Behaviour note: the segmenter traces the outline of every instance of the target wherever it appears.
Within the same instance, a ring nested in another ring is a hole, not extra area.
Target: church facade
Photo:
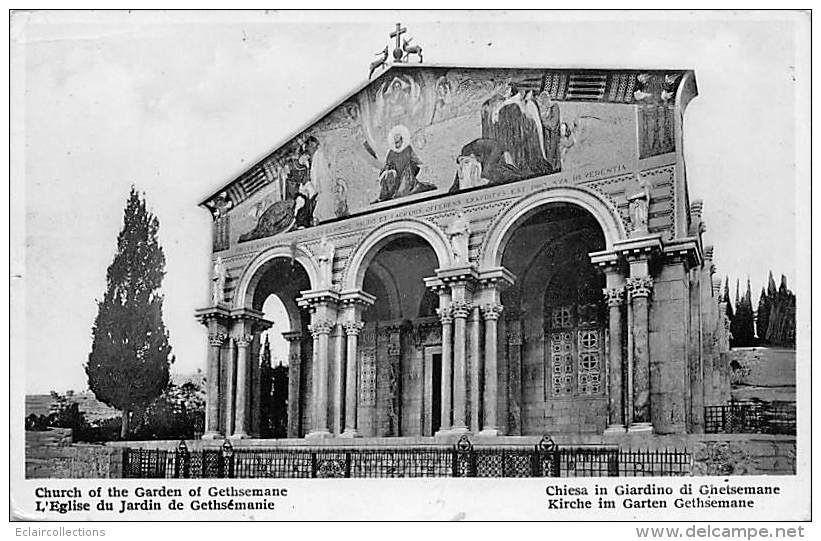
[[[268,296],[277,295],[288,312],[289,333],[287,432],[289,438],[512,436],[552,434],[695,433],[702,431],[704,405],[724,404],[729,398],[727,322],[719,305],[711,248],[703,243],[702,202],[689,200],[682,141],[685,108],[698,91],[693,71],[472,68],[396,64],[356,91],[202,203],[213,216],[212,303],[195,314],[208,330],[206,438],[261,436],[260,334],[270,326],[260,310]]]

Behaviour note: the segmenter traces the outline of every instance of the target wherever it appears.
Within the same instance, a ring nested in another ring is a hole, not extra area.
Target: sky
[[[195,309],[208,305],[211,218],[197,203],[226,184],[364,81],[375,52],[383,48],[397,20],[423,48],[426,63],[466,65],[694,69],[700,95],[692,101],[685,115],[684,149],[690,198],[705,200],[706,244],[713,244],[718,275],[752,280],[755,300],[769,270],[785,275],[800,299],[805,271],[797,262],[797,198],[806,191],[808,179],[798,178],[805,155],[800,153],[796,133],[807,125],[795,93],[809,83],[797,55],[809,22],[801,16],[769,14],[668,13],[382,12],[373,13],[225,12],[65,12],[16,13],[12,21],[12,171],[12,215],[22,217],[12,226],[12,306],[16,312],[13,377],[25,378],[25,393],[88,389],[83,367],[91,347],[91,329],[122,225],[123,209],[131,185],[142,191],[160,223],[159,237],[166,254],[164,317],[176,361],[171,371],[186,374],[205,367],[206,331],[192,316]]]

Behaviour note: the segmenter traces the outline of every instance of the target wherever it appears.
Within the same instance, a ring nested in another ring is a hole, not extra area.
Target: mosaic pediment
[[[683,71],[612,71],[528,69],[483,69],[394,66],[239,177],[203,204],[218,218],[231,214],[231,231],[223,230],[223,245],[262,238],[408,202],[473,189],[598,166],[635,165],[639,159],[675,151],[674,118],[675,96]]]

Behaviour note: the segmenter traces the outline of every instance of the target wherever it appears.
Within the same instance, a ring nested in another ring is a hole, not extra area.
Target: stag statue
[[[369,79],[371,78],[376,70],[381,67],[385,67],[387,60],[389,52],[389,47],[386,45],[382,51],[375,53],[379,58],[370,64]]]
[[[422,54],[423,48],[419,45],[409,45],[413,38],[412,37],[407,39],[403,38],[402,40],[403,42],[402,49],[405,54],[402,60],[403,62],[407,62],[410,55],[413,54],[418,55],[419,63],[423,63],[423,58]]]

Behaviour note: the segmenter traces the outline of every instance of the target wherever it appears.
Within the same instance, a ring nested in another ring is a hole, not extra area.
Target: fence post
[[[183,438],[178,446],[177,452],[175,454],[175,478],[189,478],[190,474],[190,454],[184,439]]]
[[[344,471],[345,478],[350,478],[351,476],[352,462],[351,452],[346,452],[345,455],[345,473]]]
[[[222,446],[220,476],[226,478],[234,478],[234,451],[230,441],[226,438]]]
[[[473,445],[467,436],[463,434],[457,442],[454,447],[453,477],[461,477],[460,472],[462,463],[466,464],[466,475],[463,476],[470,477],[475,476],[475,473],[471,467],[471,460],[473,453]]]
[[[550,476],[555,477],[559,477],[560,473],[560,457],[558,447],[550,435],[544,435],[535,447],[535,452],[532,456],[531,463],[531,472],[534,477]],[[548,470],[544,471],[544,458],[548,458]]]

